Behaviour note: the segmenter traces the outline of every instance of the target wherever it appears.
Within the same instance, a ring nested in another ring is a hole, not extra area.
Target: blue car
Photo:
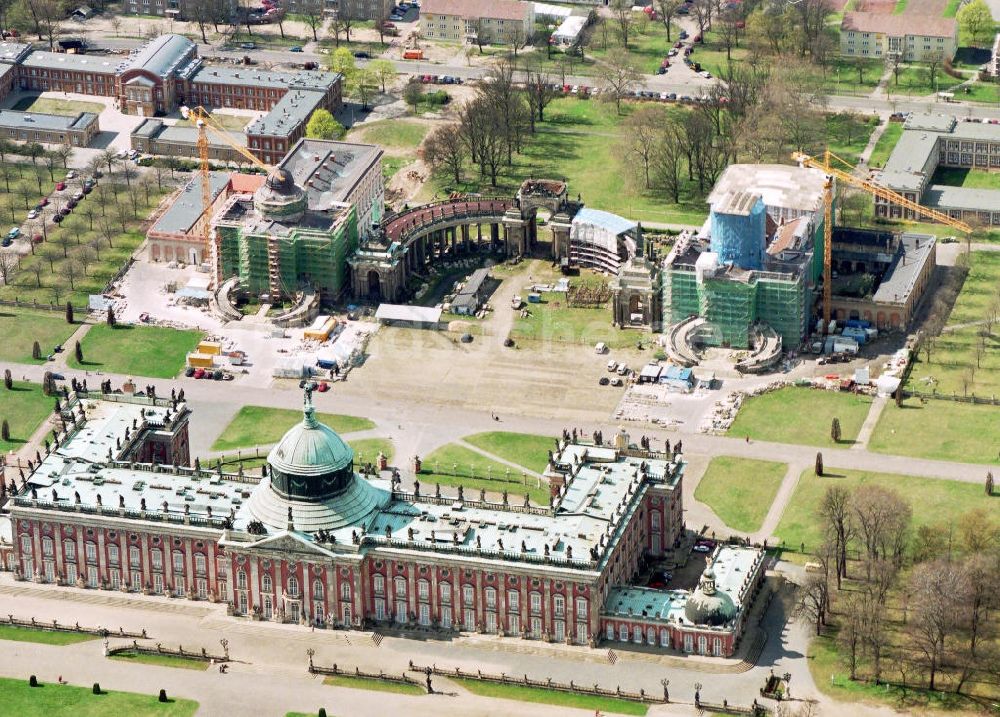
[[[289,49],[289,51],[295,53],[299,53],[303,52],[303,48],[300,46],[294,46]]]

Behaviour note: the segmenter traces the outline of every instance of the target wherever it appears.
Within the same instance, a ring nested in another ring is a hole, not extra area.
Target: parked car
[[[354,57],[360,59],[370,59],[371,55],[366,51],[359,51],[354,53]]]
[[[66,186],[65,182],[58,182],[55,186],[55,190],[57,191],[61,191],[65,190]]]
[[[35,234],[32,238],[32,243],[37,244],[42,243],[44,240],[44,236],[41,234]]]
[[[78,201],[82,200],[84,198],[85,194],[82,190],[79,190],[73,194],[72,197],[73,200]]]
[[[195,372],[195,368],[190,366],[188,366],[187,368],[186,366],[184,373],[185,377],[192,377]]]
[[[602,376],[599,380],[599,385],[603,386],[607,386],[610,382],[610,379],[606,376]]]
[[[60,208],[57,212],[57,216],[61,216],[64,217],[71,213],[72,209],[68,205]]]
[[[52,221],[57,224],[61,222],[63,220],[64,216],[58,213],[53,216]]]
[[[77,204],[78,206],[78,201],[74,199],[70,199],[67,203],[67,208],[71,210],[76,208]]]
[[[36,208],[40,210],[46,206],[50,203],[50,201],[47,197],[43,197],[36,206]]]
[[[299,53],[303,52],[303,48],[300,46],[294,46],[290,48],[289,47],[289,52],[298,53]]]
[[[77,174],[75,170],[69,170],[66,175],[66,179],[72,179],[76,178]]]
[[[20,236],[20,227],[14,227],[7,233],[6,237],[12,240]]]
[[[697,543],[693,548],[694,552],[702,553],[706,553],[711,552],[712,548],[708,545],[703,543]]]
[[[404,17],[396,13],[394,13],[389,16],[389,20],[393,22],[400,22],[404,21]]]
[[[240,44],[240,48],[246,50],[253,50],[257,47],[255,42],[244,42]]]
[[[36,219],[39,215],[39,210],[37,209],[33,209],[28,212],[27,217],[30,220]]]
[[[93,190],[93,186],[91,186],[85,185],[82,189],[82,194],[86,195],[92,192]]]
[[[618,377],[614,377],[610,382],[610,385],[614,387],[619,387],[623,386],[623,382],[622,378]]]
[[[193,378],[198,379],[202,379],[206,373],[204,368],[197,368],[193,374]]]
[[[1,246],[5,248],[11,246],[12,242],[12,240],[8,237],[4,237],[0,245]]]

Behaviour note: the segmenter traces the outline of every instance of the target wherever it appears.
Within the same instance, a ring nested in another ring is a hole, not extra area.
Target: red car
[[[32,242],[36,244],[41,243],[45,240],[42,234],[37,234],[32,237]]]
[[[65,189],[67,185],[63,182],[58,182],[55,186],[55,190],[57,191],[61,191]]]
[[[50,201],[48,197],[44,197],[39,201],[39,206],[43,207],[49,205]]]
[[[193,374],[193,378],[197,379],[201,379],[205,377],[206,372],[204,368],[197,368]]]

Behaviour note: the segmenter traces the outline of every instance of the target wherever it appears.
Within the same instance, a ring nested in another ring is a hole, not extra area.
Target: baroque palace
[[[54,441],[0,496],[9,513],[0,515],[0,560],[22,580],[226,603],[231,615],[344,629],[365,629],[383,625],[417,631],[469,631],[587,645],[609,640],[722,656],[733,654],[764,573],[764,551],[736,545],[716,548],[696,590],[656,590],[631,585],[644,557],[660,555],[678,542],[682,532],[682,456],[638,450],[622,430],[609,445],[583,444],[574,437],[555,441],[546,475],[552,487],[551,505],[540,507],[506,493],[493,502],[457,488],[457,495],[443,496],[440,487],[414,483],[405,489],[397,473],[371,476],[355,472],[353,450],[330,428],[316,421],[309,383],[305,386],[303,417],[271,451],[258,476],[205,470],[189,464],[189,406],[177,397],[165,399],[133,391],[68,393],[56,407]]]

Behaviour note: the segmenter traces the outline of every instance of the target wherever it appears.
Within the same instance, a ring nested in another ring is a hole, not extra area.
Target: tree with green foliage
[[[821,452],[817,452],[815,460],[815,475],[822,477],[824,474],[824,470],[823,457]]]
[[[313,112],[307,124],[306,131],[307,138],[329,140],[338,139],[342,137],[345,131],[344,127],[338,122],[328,110],[320,108]]]
[[[423,96],[423,89],[420,82],[411,78],[404,87],[402,96],[407,105],[409,105],[415,114]]]
[[[83,353],[81,345],[79,341],[76,341],[74,347],[74,351],[75,357],[77,362],[82,364],[84,359],[83,358]]]
[[[57,387],[51,371],[46,371],[43,376],[42,387],[43,395],[50,396],[57,394]]]
[[[383,94],[387,92],[387,86],[393,82],[396,78],[397,74],[395,67],[391,61],[384,59],[375,59],[368,64],[368,68],[377,80],[381,88]]]
[[[5,418],[0,425],[0,439],[6,442],[10,442],[10,431],[8,422]]]
[[[71,302],[66,302],[65,314],[66,322],[70,324],[74,324],[74,310]]]
[[[346,84],[350,84],[357,69],[354,56],[350,49],[346,48],[339,48],[329,55],[329,67],[331,71],[336,72],[342,75]]]
[[[840,418],[834,417],[831,424],[831,438],[835,443],[839,443],[842,437],[841,426],[839,419]]]
[[[989,42],[994,37],[994,22],[989,7],[984,0],[972,0],[959,10],[956,17],[962,32],[966,34],[975,46],[979,46]]]

